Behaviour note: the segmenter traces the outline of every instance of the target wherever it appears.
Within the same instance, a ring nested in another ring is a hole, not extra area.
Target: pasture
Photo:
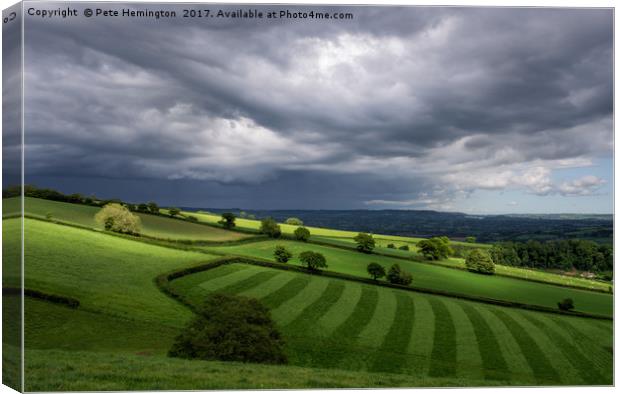
[[[464,294],[556,308],[556,303],[565,298],[572,298],[575,302],[576,310],[609,316],[613,314],[612,295],[521,280],[499,276],[486,276],[459,270],[445,268],[438,265],[425,264],[409,261],[319,245],[282,240],[271,240],[247,244],[231,246],[207,247],[205,249],[227,254],[255,257],[274,260],[273,253],[276,245],[283,245],[295,255],[288,264],[301,265],[298,256],[302,251],[311,250],[322,253],[326,257],[329,270],[367,278],[366,266],[371,262],[376,262],[387,268],[396,263],[413,275],[413,286],[439,290],[444,290]]]
[[[258,298],[271,309],[273,318],[280,327],[288,343],[289,359],[293,365],[350,370],[475,380],[495,380],[499,382],[548,385],[611,382],[611,338],[607,335],[611,329],[611,323],[587,319],[532,312],[385,288],[348,281],[234,263],[174,280],[171,285],[176,291],[185,295],[189,301],[198,304],[210,292],[236,294]]]
[[[271,366],[170,359],[165,355],[175,337],[193,315],[189,308],[160,291],[153,280],[164,273],[200,265],[225,255],[240,255],[272,260],[274,245],[283,244],[297,255],[304,250],[317,250],[327,257],[330,270],[366,277],[366,265],[373,260],[387,267],[396,262],[413,274],[415,286],[554,307],[560,298],[573,297],[578,310],[610,315],[612,299],[609,295],[499,277],[489,277],[433,265],[374,255],[365,255],[352,250],[284,240],[268,240],[228,246],[204,246],[195,251],[153,245],[134,239],[114,236],[99,230],[71,227],[47,221],[24,218],[27,288],[80,300],[78,309],[27,298],[25,326],[27,390],[93,390],[353,387],[611,384],[612,352],[611,322],[520,310],[343,280],[242,264],[231,264],[175,279],[169,285],[196,304],[213,291],[257,297],[267,306],[286,340],[291,366]],[[85,226],[97,208],[31,199],[41,203],[33,215],[44,217],[53,205],[53,218]],[[4,260],[18,260],[20,219],[3,219]],[[191,223],[154,216],[162,221],[161,226]],[[15,297],[4,298],[9,309]],[[17,280],[18,271],[4,278]],[[295,257],[289,264],[300,264]]]
[[[141,220],[143,234],[149,236],[162,239],[209,241],[216,242],[241,240],[252,236],[251,235],[193,223],[181,220],[176,220],[164,217],[147,214],[137,213]],[[102,228],[95,222],[94,217],[100,208],[86,205],[67,203],[26,197],[24,206],[25,214],[41,218],[51,215],[51,220],[75,224],[91,228]],[[18,204],[19,200],[15,198],[2,200],[6,206],[11,207]]]

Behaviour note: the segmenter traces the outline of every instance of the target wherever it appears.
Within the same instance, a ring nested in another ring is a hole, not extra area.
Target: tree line
[[[575,270],[602,273],[613,271],[613,249],[611,245],[601,244],[592,241],[575,239],[569,240],[558,240],[542,242],[531,240],[524,242],[502,242],[494,244],[488,253],[496,264],[520,267],[525,267],[543,269]]]

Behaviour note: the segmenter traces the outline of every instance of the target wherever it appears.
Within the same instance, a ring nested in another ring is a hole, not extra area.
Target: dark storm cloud
[[[275,197],[266,191],[321,181],[340,201],[432,201],[432,195],[452,195],[480,188],[521,187],[542,194],[556,190],[547,177],[552,169],[610,155],[612,100],[612,14],[610,10],[382,7],[287,7],[293,11],[301,10],[354,12],[354,21],[343,21],[177,20],[75,19],[63,20],[28,18],[26,33],[26,117],[28,169],[31,176],[195,180],[220,184],[216,189],[252,192],[271,202]],[[453,182],[453,172],[464,171],[475,176]],[[500,167],[503,175],[492,179],[488,175]],[[316,199],[324,192],[307,190]],[[161,7],[180,11],[181,5]],[[481,175],[492,181],[480,183]],[[382,187],[364,186],[365,181]],[[596,180],[575,185],[597,184]]]

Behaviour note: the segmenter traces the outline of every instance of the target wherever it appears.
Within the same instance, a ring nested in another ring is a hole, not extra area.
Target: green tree
[[[398,248],[400,250],[409,251],[409,246],[407,245],[403,245]]]
[[[234,214],[230,212],[226,212],[221,215],[222,219],[217,223],[221,224],[224,228],[231,229],[236,226],[235,222],[236,218]]]
[[[305,227],[299,227],[294,231],[294,235],[297,240],[304,242],[308,241],[311,235],[309,230]]]
[[[387,248],[394,249],[397,247],[392,243],[391,243],[387,245]]]
[[[418,242],[417,245],[421,252],[427,259],[434,260],[439,260],[447,258],[450,255],[454,253],[454,252],[450,246],[450,240],[446,237],[434,237],[432,238],[423,240]]]
[[[412,280],[411,274],[403,270],[402,269],[399,264],[395,264],[390,267],[387,273],[386,277],[389,282],[394,284],[407,285],[411,284]]]
[[[178,208],[174,207],[170,208],[169,209],[169,215],[173,217],[180,214],[181,212],[182,211]]]
[[[310,251],[305,251],[299,254],[299,258],[303,265],[305,265],[309,270],[314,271],[318,270],[321,268],[328,268],[327,263],[325,257],[321,253]]]
[[[283,339],[272,320],[269,310],[257,300],[245,297],[219,294],[214,294],[207,297],[205,304],[198,309],[196,317],[190,322],[176,339],[168,354],[169,356],[190,359],[215,360],[273,364],[287,364]]]
[[[291,225],[301,226],[303,225],[303,221],[300,219],[295,217],[291,217],[287,219],[286,219],[285,223]]]
[[[152,202],[148,202],[148,209],[150,213],[154,214],[158,214],[160,210],[159,206],[154,202],[150,201]]]
[[[557,304],[559,309],[564,311],[568,311],[574,309],[574,307],[575,307],[572,299],[570,298],[568,298],[563,300]]]
[[[354,237],[354,241],[357,243],[357,250],[363,253],[370,254],[375,247],[375,241],[372,235],[365,233],[359,233]]]
[[[278,244],[275,248],[274,252],[274,256],[277,262],[284,263],[288,262],[290,258],[294,257],[292,252],[291,252],[283,246]]]
[[[260,232],[267,235],[271,238],[279,238],[281,235],[281,231],[280,227],[274,219],[270,217],[261,220]]]
[[[110,203],[103,207],[95,216],[95,220],[107,230],[116,232],[136,235],[140,233],[141,229],[141,223],[140,219],[137,215],[133,214],[125,207],[116,203]]]
[[[465,262],[466,266],[469,271],[474,272],[491,275],[495,273],[495,266],[491,258],[488,253],[479,249],[475,249],[470,252],[466,258]]]
[[[137,210],[138,212],[147,213],[149,212],[149,208],[147,204],[143,203],[142,203],[138,205]]]
[[[372,262],[368,264],[367,269],[368,274],[376,281],[379,278],[383,278],[386,274],[385,270],[383,266],[375,262]]]
[[[476,237],[472,236],[469,236],[465,238],[465,242],[470,243],[475,243],[476,241]]]

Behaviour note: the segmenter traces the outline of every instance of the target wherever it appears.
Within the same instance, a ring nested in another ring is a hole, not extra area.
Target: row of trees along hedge
[[[592,241],[582,240],[561,240],[542,242],[530,240],[526,242],[502,242],[493,245],[490,251],[491,257],[495,263],[509,266],[567,270],[574,269],[582,271],[604,272],[613,270],[613,249],[611,245],[601,245]]]
[[[405,271],[401,268],[399,264],[393,264],[387,272],[386,272],[384,267],[378,263],[374,262],[368,263],[367,270],[368,274],[376,281],[381,278],[386,277],[389,283],[396,284],[405,285],[407,286],[411,284],[412,280],[412,276],[409,272]]]
[[[327,262],[325,257],[321,253],[310,251],[305,251],[300,253],[299,258],[301,262],[307,269],[312,271],[316,271],[322,268],[327,268]],[[286,248],[285,246],[281,245],[277,245],[274,250],[274,257],[278,263],[286,263],[293,257],[293,253]]]

